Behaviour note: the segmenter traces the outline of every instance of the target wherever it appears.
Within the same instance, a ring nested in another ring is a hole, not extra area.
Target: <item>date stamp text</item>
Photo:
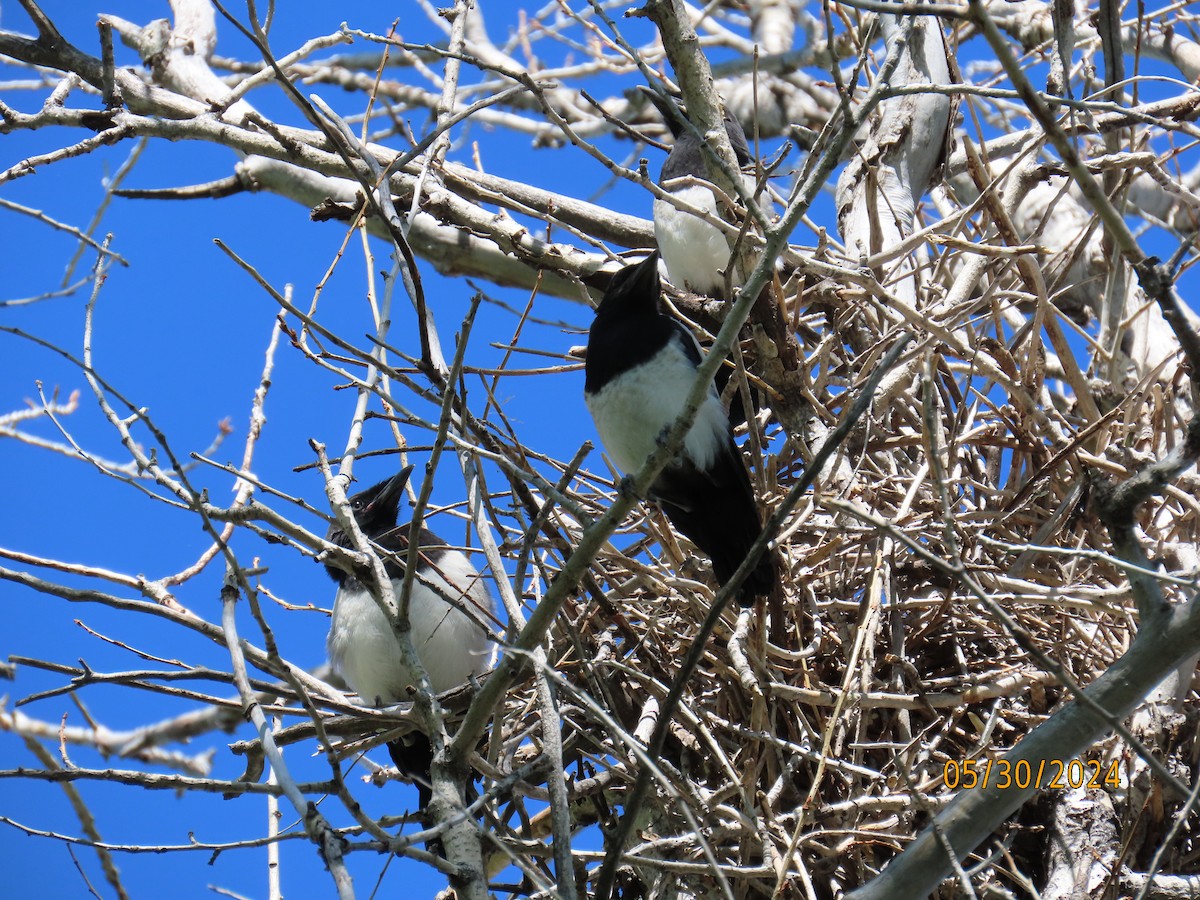
[[[998,789],[1027,789],[1034,786],[1048,789],[1120,787],[1119,761],[1045,759],[1037,761],[1019,760],[1015,762],[1005,759],[969,759],[947,761],[944,766],[944,784],[950,790],[994,787]]]

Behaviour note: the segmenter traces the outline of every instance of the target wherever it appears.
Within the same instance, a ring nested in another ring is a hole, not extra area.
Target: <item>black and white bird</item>
[[[411,589],[408,610],[411,640],[437,694],[464,684],[491,668],[496,652],[487,624],[493,613],[493,603],[481,576],[465,555],[422,526],[419,530],[419,560]],[[335,566],[327,565],[328,574],[338,584],[327,643],[328,655],[334,667],[366,705],[384,706],[410,699],[409,689],[418,679],[404,662],[390,622],[361,579]],[[398,598],[404,578],[404,562],[409,547],[410,525],[397,526],[399,504],[413,467],[409,466],[396,475],[347,499],[357,523],[366,537],[376,545]],[[420,807],[425,808],[429,799],[428,779],[432,753],[427,736],[413,733],[387,745],[397,767],[417,783]],[[326,537],[329,542],[352,549],[351,538],[335,523]]]
[[[728,299],[725,272],[733,265],[731,284],[737,288],[745,276],[731,259],[730,243],[722,231],[692,213],[679,209],[666,200],[656,198],[653,205],[653,218],[657,243],[669,280],[675,287],[719,299]],[[642,88],[662,115],[674,138],[674,143],[663,165],[658,182],[659,186],[681,200],[722,219],[713,191],[694,180],[708,181],[702,141],[695,129],[687,127],[684,111],[668,98],[649,88]],[[724,113],[724,125],[739,167],[747,167],[752,160],[743,127],[726,109]],[[742,178],[747,194],[753,196],[756,179],[743,173]]]
[[[656,448],[660,435],[679,417],[703,356],[691,332],[661,309],[657,252],[638,264],[626,266],[614,275],[590,328],[586,358],[585,400],[610,457],[627,475],[637,472]],[[663,469],[651,487],[651,497],[659,502],[672,524],[710,558],[718,582],[724,584],[740,566],[762,529],[758,506],[728,418],[714,387],[709,388],[678,456]],[[739,597],[745,606],[770,593],[776,577],[770,553],[764,553],[744,583]]]

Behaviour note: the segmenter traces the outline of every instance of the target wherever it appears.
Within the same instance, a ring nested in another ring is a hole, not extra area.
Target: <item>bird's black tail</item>
[[[753,520],[736,521],[736,517],[722,516],[719,510],[684,510],[664,501],[663,507],[673,525],[711,559],[716,580],[722,585],[729,581],[745,559],[751,547],[762,531],[756,516]],[[760,557],[743,582],[738,597],[742,605],[749,606],[770,594],[778,580],[778,575],[773,552],[768,548]]]
[[[730,579],[743,562],[762,529],[757,503],[739,452],[730,438],[728,448],[718,455],[709,469],[701,473],[691,466],[667,466],[656,481],[652,490],[673,525],[711,559],[716,580],[723,585]],[[739,590],[739,601],[747,607],[759,598],[768,596],[779,579],[772,551],[767,550],[761,556]]]
[[[430,771],[433,758],[432,746],[427,736],[418,732],[412,732],[401,738],[387,744],[389,753],[400,774],[412,781],[418,791],[418,806],[423,814],[431,799]]]
[[[432,745],[427,736],[419,732],[411,732],[402,738],[387,744],[389,753],[399,772],[413,783],[417,790],[422,828],[430,828],[434,823],[427,810],[432,797],[431,780],[431,767],[433,759]],[[427,850],[444,858],[445,854],[440,839],[434,839],[426,843]],[[474,803],[478,796],[473,781],[468,780],[465,789],[467,805]]]

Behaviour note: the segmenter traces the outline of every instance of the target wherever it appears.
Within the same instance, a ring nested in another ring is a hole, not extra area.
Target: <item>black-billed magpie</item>
[[[680,415],[702,359],[700,348],[689,331],[660,308],[661,287],[657,251],[641,262],[616,272],[599,306],[590,329],[585,368],[585,400],[609,455],[626,474],[637,472],[657,447],[658,438]],[[673,525],[711,559],[716,579],[723,585],[741,564],[762,529],[756,500],[727,416],[714,387],[709,388],[678,456],[667,464],[651,487],[651,497],[659,502]],[[763,554],[743,585],[739,600],[746,606],[769,594],[776,578],[770,552]]]
[[[418,567],[411,588],[408,610],[411,640],[437,694],[459,686],[490,668],[496,651],[486,623],[493,611],[492,599],[481,577],[465,555],[421,525]],[[327,643],[331,663],[366,705],[384,706],[409,699],[408,687],[417,681],[411,669],[402,662],[399,646],[387,616],[359,578],[329,564],[326,571],[338,585]],[[398,597],[404,578],[404,563],[409,545],[410,525],[397,526],[399,503],[413,467],[409,466],[396,475],[347,499],[357,523],[366,537],[385,552],[380,554]],[[432,752],[427,736],[414,733],[387,745],[398,770],[416,781],[420,808],[427,806],[430,796],[428,781]],[[334,523],[326,539],[341,547],[352,548],[351,538]]]
[[[731,283],[734,288],[741,284],[743,275],[731,259],[730,243],[722,231],[693,214],[677,208],[666,200],[656,198],[652,207],[656,240],[670,281],[675,287],[719,299],[727,299],[725,272],[731,264],[735,266]],[[679,199],[722,219],[713,190],[694,182],[670,184],[675,179],[708,179],[701,136],[686,125],[685,112],[664,96],[649,88],[642,89],[662,115],[674,138],[674,143],[662,167],[658,184]],[[741,124],[726,110],[723,114],[726,132],[740,168],[749,165],[752,156]],[[747,194],[753,194],[756,182],[752,176],[742,175]]]

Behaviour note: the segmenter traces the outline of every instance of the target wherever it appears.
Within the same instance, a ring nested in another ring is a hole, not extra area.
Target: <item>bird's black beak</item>
[[[646,304],[655,305],[659,302],[661,291],[661,284],[658,272],[659,252],[656,250],[639,263],[626,265],[614,274],[605,290],[604,297],[597,311],[629,305],[636,307]]]
[[[378,493],[371,500],[364,512],[367,518],[372,518],[387,511],[393,511],[393,518],[398,509],[400,500],[414,467],[410,465],[405,467],[382,486]]]
[[[631,291],[635,291],[639,293],[656,294],[661,290],[660,279],[658,271],[658,264],[660,255],[657,249],[636,265],[628,283]]]
[[[643,92],[659,112],[674,137],[679,137],[686,125],[686,113],[681,104],[664,93],[646,85],[639,85],[638,89]]]

